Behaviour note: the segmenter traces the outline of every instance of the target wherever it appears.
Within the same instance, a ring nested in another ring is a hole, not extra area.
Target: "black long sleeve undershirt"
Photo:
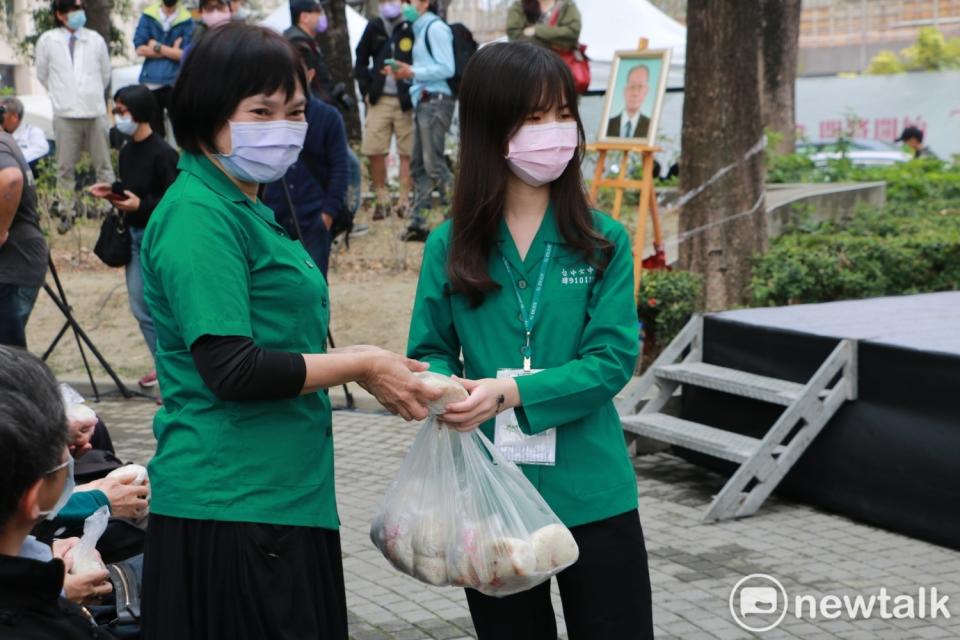
[[[219,399],[227,401],[258,401],[296,398],[301,392],[306,378],[306,365],[302,354],[268,350],[258,347],[251,338],[240,336],[218,336],[206,334],[202,336],[193,343],[190,350],[195,365],[203,381]]]

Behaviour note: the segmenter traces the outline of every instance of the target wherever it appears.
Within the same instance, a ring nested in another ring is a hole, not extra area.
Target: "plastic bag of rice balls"
[[[447,393],[431,407],[431,415],[418,433],[371,525],[371,540],[395,569],[433,586],[469,587],[491,596],[505,596],[532,588],[576,562],[579,552],[574,538],[515,464],[504,459],[491,442],[478,429],[464,434],[442,426],[435,417],[443,412],[447,404],[467,398],[467,393],[455,380],[436,374],[421,374],[425,381],[443,387]]]

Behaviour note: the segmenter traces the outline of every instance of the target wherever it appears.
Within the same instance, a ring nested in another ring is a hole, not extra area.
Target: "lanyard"
[[[528,315],[514,272],[505,256],[501,252],[501,257],[511,281],[518,301],[521,317],[525,331],[526,340],[521,352],[523,356],[523,371],[531,371],[532,365],[532,357],[531,336],[535,319],[537,314],[549,263],[552,257],[553,247],[552,243],[547,243],[546,249],[533,295],[530,311]]]

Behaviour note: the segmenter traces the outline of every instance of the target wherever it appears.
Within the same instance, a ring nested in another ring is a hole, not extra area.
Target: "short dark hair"
[[[67,13],[73,9],[78,8],[83,8],[83,0],[52,0],[51,9],[51,13],[54,20],[57,24],[62,24],[62,23],[57,16],[57,13]]]
[[[66,416],[56,380],[45,364],[28,352],[0,345],[0,528],[4,527],[16,510],[19,501],[25,492],[47,472],[58,465],[68,437]]]
[[[194,45],[182,66],[172,91],[170,114],[176,139],[180,147],[189,152],[201,154],[203,147],[215,152],[215,135],[226,123],[243,99],[259,94],[271,95],[282,88],[289,100],[298,88],[306,94],[307,80],[299,55],[290,43],[278,33],[263,27],[234,23],[229,23],[207,31]]]
[[[153,123],[158,108],[155,96],[147,86],[142,84],[125,86],[114,94],[114,101],[122,103],[129,112],[135,122],[140,123]]]

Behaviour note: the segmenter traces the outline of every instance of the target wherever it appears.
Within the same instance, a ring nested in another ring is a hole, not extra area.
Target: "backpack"
[[[461,79],[465,68],[471,56],[478,50],[479,46],[470,30],[462,22],[448,25],[452,32],[453,38],[453,48],[455,67],[454,75],[446,80],[455,98],[458,96]],[[432,22],[423,35],[429,55],[433,57],[428,35]]]

